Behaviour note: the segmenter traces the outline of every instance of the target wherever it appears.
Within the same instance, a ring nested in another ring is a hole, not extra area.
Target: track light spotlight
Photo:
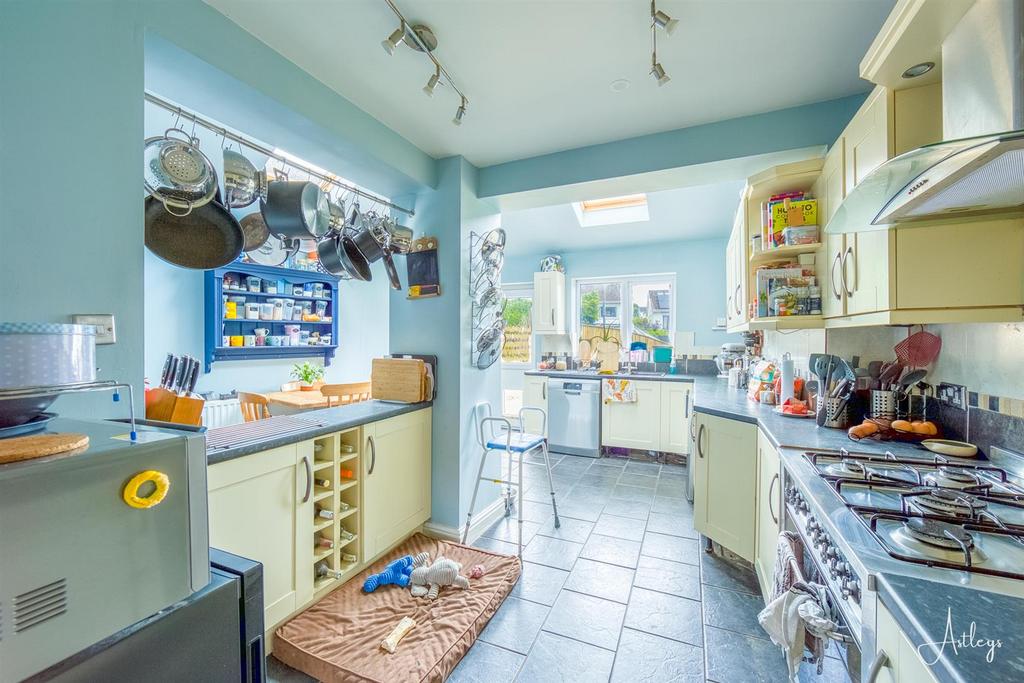
[[[654,76],[657,82],[658,86],[662,86],[669,82],[670,78],[665,71],[661,64],[655,61],[652,66],[650,73]]]
[[[406,40],[406,26],[404,20],[398,29],[391,33],[390,36],[381,43],[382,46],[389,55],[394,53],[395,48],[400,44]]]
[[[458,126],[462,124],[462,121],[466,113],[466,99],[463,97],[453,120],[453,124]]]
[[[436,88],[440,81],[440,69],[438,66],[433,74],[429,79],[425,87],[423,88],[423,92],[428,96],[432,97]]]
[[[653,20],[655,25],[664,30],[670,36],[675,30],[678,24],[678,20],[672,18],[661,10],[656,10],[653,15]]]

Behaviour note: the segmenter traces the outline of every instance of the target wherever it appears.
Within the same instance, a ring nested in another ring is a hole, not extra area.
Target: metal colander
[[[163,136],[150,138],[145,141],[144,185],[148,193],[160,201],[168,212],[178,215],[188,215],[192,210],[211,202],[217,190],[217,177],[215,167],[199,149],[197,140],[178,128],[173,128],[167,130]],[[174,135],[182,135],[183,139]]]

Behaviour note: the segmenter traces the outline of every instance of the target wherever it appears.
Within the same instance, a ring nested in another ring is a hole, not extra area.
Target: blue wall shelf
[[[224,267],[206,271],[204,291],[205,298],[204,325],[204,370],[209,373],[215,361],[225,361],[322,357],[325,366],[329,366],[337,350],[339,298],[337,277],[317,272],[265,266],[238,261]],[[289,300],[299,306],[310,305],[315,314],[318,302],[325,302],[329,321],[275,320],[245,318],[244,306],[238,309],[234,318],[227,317],[224,295],[244,297],[247,303],[269,304],[273,299]],[[268,328],[271,336],[284,336],[284,325],[294,325],[314,336],[330,335],[330,344],[291,346],[231,346],[225,343],[225,337],[252,335],[255,329]],[[245,287],[248,277],[258,277],[261,282],[261,292],[225,287],[225,277]],[[324,293],[323,297],[292,293],[295,286],[305,287],[305,285],[323,284]],[[278,292],[265,292],[267,282],[277,283]],[[286,292],[280,291],[283,282]]]

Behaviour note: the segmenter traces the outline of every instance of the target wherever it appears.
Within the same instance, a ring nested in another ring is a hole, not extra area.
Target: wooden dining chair
[[[325,384],[320,387],[321,394],[327,397],[329,407],[336,405],[347,405],[369,400],[371,396],[371,382],[361,382],[359,383],[331,384]],[[334,403],[334,398],[338,398],[338,402]]]
[[[256,393],[238,392],[238,398],[243,418],[247,422],[255,421],[271,417],[269,402],[266,396]]]

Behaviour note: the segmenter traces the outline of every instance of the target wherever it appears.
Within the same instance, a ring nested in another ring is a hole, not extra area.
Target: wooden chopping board
[[[0,464],[15,462],[58,454],[83,450],[89,445],[89,437],[83,434],[71,433],[55,433],[24,436],[0,440]]]

